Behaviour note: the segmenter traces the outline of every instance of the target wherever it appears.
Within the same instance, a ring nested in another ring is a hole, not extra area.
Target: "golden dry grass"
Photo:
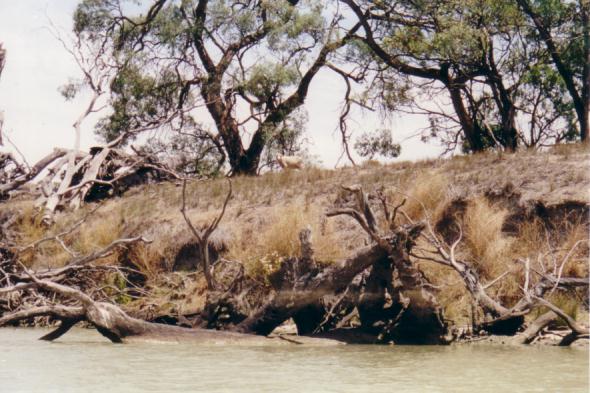
[[[529,200],[542,199],[548,203],[558,203],[566,199],[587,201],[587,192],[590,182],[584,166],[590,155],[587,147],[568,146],[553,149],[547,153],[524,152],[514,155],[499,156],[493,153],[411,163],[379,164],[371,161],[360,167],[331,170],[315,168],[266,174],[257,178],[241,177],[232,179],[234,194],[220,227],[231,235],[228,257],[242,261],[253,275],[266,276],[284,258],[299,254],[299,231],[309,225],[312,229],[314,246],[319,260],[326,263],[343,258],[365,241],[366,236],[354,221],[345,217],[325,219],[324,212],[334,204],[341,185],[361,184],[370,193],[382,187],[394,205],[408,195],[404,211],[414,220],[429,219],[435,224],[452,200],[459,198],[470,200],[461,222],[464,239],[458,250],[461,257],[473,263],[484,280],[490,281],[508,269],[511,275],[490,288],[491,294],[509,303],[518,297],[523,280],[522,264],[517,260],[527,258],[536,262],[540,254],[546,254],[548,250],[545,227],[538,221],[520,223],[517,235],[508,235],[501,230],[508,214],[505,209],[488,201],[482,195],[487,189],[498,189],[510,182]],[[118,237],[143,235],[153,240],[151,244],[134,246],[126,254],[126,258],[158,288],[165,292],[163,274],[170,271],[176,252],[192,238],[179,211],[181,203],[181,188],[172,182],[139,187],[129,191],[124,197],[105,201],[87,222],[66,239],[75,251],[84,254],[103,247]],[[545,256],[542,262],[550,268],[553,258],[561,261],[572,247],[577,245],[564,266],[563,275],[588,276],[588,243],[581,244],[588,236],[585,223],[561,224],[563,234],[552,237],[550,248],[561,250],[550,258]],[[55,225],[50,228],[43,227],[31,201],[20,201],[0,205],[0,212],[8,208],[19,211],[20,218],[14,226],[22,245],[68,228],[94,206],[87,206],[79,211],[58,213]],[[197,225],[204,224],[218,213],[227,190],[226,179],[190,182],[188,189],[187,213]],[[425,262],[421,265],[432,282],[443,287],[439,297],[450,317],[464,319],[470,315],[470,299],[456,274],[450,269]],[[39,267],[60,266],[70,258],[58,245],[46,244],[36,255],[28,254],[22,259],[30,265]]]
[[[314,247],[316,259],[321,262],[328,263],[344,256],[345,249],[334,231],[332,223],[323,219],[321,208],[300,201],[289,204],[272,207],[266,209],[261,230],[257,231],[250,228],[242,226],[233,228],[233,240],[230,246],[229,257],[243,262],[249,270],[259,275],[276,269],[283,258],[298,256],[300,252],[299,232],[309,226],[312,231],[312,240]]]
[[[414,220],[428,219],[432,222],[437,222],[444,208],[450,200],[449,189],[450,181],[443,172],[430,170],[421,172],[413,179],[409,181],[410,187],[407,193],[408,197],[403,210]]]
[[[464,235],[463,250],[468,253],[469,259],[473,261],[481,277],[485,279],[491,279],[502,273],[507,269],[511,255],[511,248],[513,240],[502,231],[508,212],[508,210],[493,206],[486,198],[478,197],[469,202],[463,218],[463,227]]]
[[[437,293],[437,299],[443,308],[445,318],[452,320],[460,324],[468,324],[471,319],[471,305],[472,299],[461,278],[456,272],[448,267],[429,262],[418,262],[420,268],[424,273],[431,284],[440,289]]]

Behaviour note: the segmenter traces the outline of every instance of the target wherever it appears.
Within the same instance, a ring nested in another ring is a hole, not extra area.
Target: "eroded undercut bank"
[[[349,257],[327,264],[316,258],[311,227],[299,231],[298,255],[282,259],[265,284],[250,275],[241,261],[225,259],[220,253],[210,258],[209,238],[223,218],[232,192],[231,184],[221,211],[208,225],[195,226],[186,213],[186,183],[183,184],[182,212],[189,230],[193,233],[201,272],[206,279],[205,300],[195,313],[135,318],[112,301],[121,295],[104,284],[114,275],[124,281],[123,289],[141,298],[145,280],[129,280],[141,274],[131,266],[100,262],[116,254],[123,257],[127,250],[147,244],[149,240],[139,237],[117,239],[102,249],[86,255],[76,255],[64,241],[90,218],[91,212],[65,231],[45,237],[25,246],[4,247],[2,251],[0,293],[1,327],[46,317],[60,323],[56,330],[44,336],[43,340],[56,340],[79,322],[90,324],[111,341],[150,340],[262,344],[270,342],[291,343],[352,343],[443,344],[478,337],[483,333],[513,336],[512,342],[526,344],[533,342],[547,327],[561,320],[570,329],[558,343],[565,346],[588,336],[588,329],[556,304],[554,295],[561,293],[588,294],[588,278],[568,275],[566,266],[573,255],[587,252],[587,243],[576,241],[558,260],[553,256],[550,264],[526,259],[514,261],[519,270],[509,270],[490,281],[482,277],[485,273],[477,262],[465,259],[465,252],[459,251],[463,243],[470,241],[470,224],[462,217],[469,214],[471,201],[450,202],[436,223],[422,201],[398,190],[397,203],[381,187],[369,194],[360,186],[342,187],[334,206],[325,212],[326,220],[345,219],[361,227],[365,245],[356,249]],[[441,302],[452,288],[436,285],[432,279],[432,266],[439,266],[458,280],[454,285],[462,287],[472,302],[471,324],[467,329],[445,316]],[[25,267],[21,260],[23,256],[36,253],[49,244],[62,248],[72,255],[62,268],[34,271]],[[507,297],[490,289],[503,280],[518,281],[518,297]],[[284,336],[271,333],[290,319],[295,323],[299,336]],[[579,209],[569,209],[562,207],[549,208],[574,222],[585,218]],[[418,220],[411,218],[405,210],[406,202],[411,199],[425,214]],[[524,214],[521,207],[509,216],[513,221]],[[6,241],[13,235],[6,225],[3,231]],[[547,310],[535,318],[530,318],[538,310]],[[518,226],[506,220],[502,227]],[[529,209],[527,214],[532,215],[537,210]],[[276,338],[268,342],[269,335]]]

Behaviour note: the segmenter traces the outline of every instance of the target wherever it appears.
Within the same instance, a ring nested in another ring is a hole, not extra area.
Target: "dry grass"
[[[541,262],[550,267],[554,258],[560,262],[572,247],[577,244],[564,267],[563,275],[588,276],[588,244],[579,242],[588,238],[586,225],[573,223],[560,225],[561,235],[551,237],[549,246],[544,225],[536,221],[521,223],[517,235],[510,236],[501,231],[508,211],[480,196],[489,189],[500,189],[509,181],[521,192],[523,201],[540,199],[549,204],[569,200],[586,201],[590,180],[586,172],[590,152],[588,147],[558,146],[546,153],[525,151],[516,155],[490,153],[411,163],[384,164],[369,162],[358,168],[345,168],[335,171],[315,168],[266,174],[257,178],[241,177],[233,179],[234,197],[220,226],[230,234],[228,257],[244,262],[251,273],[263,277],[275,268],[282,259],[299,253],[299,231],[309,225],[312,229],[314,246],[319,260],[326,263],[345,257],[366,238],[359,226],[347,217],[324,219],[324,212],[335,203],[340,185],[361,184],[369,193],[383,187],[394,205],[403,199],[401,193],[410,195],[403,210],[414,220],[429,218],[435,224],[453,199],[462,198],[470,201],[461,222],[465,237],[459,251],[461,257],[475,264],[483,279],[488,282],[507,270],[512,274],[489,289],[493,295],[509,303],[519,296],[523,279],[521,259],[529,258],[536,263],[539,254],[549,255]],[[166,277],[181,246],[192,240],[180,213],[180,187],[173,183],[138,186],[123,197],[106,201],[82,227],[66,239],[76,252],[87,253],[102,247],[119,237],[143,235],[153,240],[151,244],[133,247],[124,254],[127,260],[145,274],[160,294],[166,293]],[[19,243],[23,245],[68,228],[93,207],[88,206],[79,211],[59,213],[52,228],[43,228],[31,201],[18,200],[0,206],[0,214],[8,209],[18,210],[20,217],[14,228],[19,234]],[[450,318],[466,321],[470,315],[470,299],[458,277],[452,270],[429,263],[421,264],[433,284],[442,286],[439,296]],[[218,213],[227,190],[225,178],[208,181],[191,182],[188,187],[188,214],[197,225],[205,223]],[[26,254],[22,259],[31,266],[46,267],[61,266],[70,257],[56,244],[46,244],[36,255]],[[546,254],[549,247],[559,250],[553,254]]]
[[[449,180],[445,174],[439,171],[422,171],[413,179],[408,181],[410,187],[407,193],[408,197],[404,210],[411,218],[415,220],[428,219],[432,222],[437,222],[441,214],[450,199],[449,190]],[[402,191],[405,185],[401,185]]]
[[[516,259],[523,259],[527,258],[535,264],[537,270],[553,271],[563,265],[562,276],[581,277],[587,277],[589,273],[588,257],[590,253],[590,248],[587,224],[580,222],[566,222],[556,226],[560,231],[551,231],[539,220],[535,220],[522,223],[519,227],[518,235],[514,239],[511,255]]]
[[[589,263],[588,256],[590,253],[590,243],[588,237],[588,230],[587,226],[581,223],[566,225],[566,231],[562,242],[558,247],[560,251],[558,257],[563,262],[565,259],[563,274],[566,275],[578,277],[588,277],[589,273]]]
[[[513,240],[501,231],[509,211],[494,206],[486,199],[482,197],[478,197],[471,201],[468,205],[463,218],[463,229],[465,238],[463,251],[468,253],[469,259],[473,261],[481,277],[485,279],[491,279],[501,274],[508,268],[510,268],[509,263],[511,256],[511,249]]]
[[[267,208],[260,224],[247,223],[238,227],[233,227],[233,239],[230,249],[229,257],[243,262],[249,271],[259,276],[263,276],[277,268],[282,259],[300,255],[299,231],[307,227],[311,227],[313,236],[312,240],[317,260],[324,263],[329,263],[343,257],[345,248],[341,244],[335,232],[331,222],[324,220],[321,209],[303,202],[294,202],[294,203]],[[261,228],[259,232],[254,229]]]
[[[588,260],[590,252],[589,248],[587,223],[579,222],[557,223],[558,231],[549,231],[541,220],[525,221],[519,224],[517,234],[513,236],[506,234],[502,229],[508,216],[507,210],[491,203],[483,197],[477,197],[470,201],[461,221],[464,239],[459,246],[459,257],[473,264],[484,283],[491,281],[505,272],[509,273],[487,291],[505,305],[511,306],[523,296],[522,287],[524,283],[524,260],[528,259],[531,264],[531,286],[541,278],[534,271],[554,271],[563,265],[562,275],[573,277],[588,277],[589,271]],[[427,276],[435,286],[444,288],[438,296],[448,318],[468,324],[471,315],[471,298],[465,289],[460,277],[450,268],[422,261],[421,267]],[[572,293],[557,292],[549,299],[573,317],[581,313],[580,300]],[[418,247],[424,248],[425,244],[418,243]]]
[[[552,146],[549,150],[550,153],[560,155],[566,157],[566,158],[572,155],[583,153],[587,153],[590,152],[590,144],[572,143],[566,144],[559,144]]]
[[[468,203],[467,207],[459,224],[463,232],[463,239],[459,245],[457,258],[470,262],[475,268],[484,282],[489,282],[507,270],[511,271],[510,278],[501,281],[490,290],[491,294],[505,302],[510,302],[518,297],[520,275],[517,267],[512,260],[512,247],[513,239],[501,231],[508,212],[491,204],[484,197],[478,197]],[[444,308],[446,317],[460,323],[470,323],[472,299],[465,287],[460,276],[451,268],[423,261],[420,266],[434,286],[445,288],[438,293],[438,298]],[[430,204],[435,209],[441,209],[435,200]],[[428,248],[425,244],[419,243],[417,247]]]
[[[426,276],[429,281],[436,287],[441,289],[437,293],[437,299],[443,308],[445,317],[459,324],[469,324],[471,320],[471,296],[467,290],[460,276],[453,270],[448,267],[429,262],[419,262],[419,266]]]
[[[80,255],[87,254],[104,247],[113,241],[121,237],[122,224],[121,217],[115,214],[96,214],[82,225],[78,230],[62,237],[72,251]],[[90,211],[90,206],[75,212],[58,215],[56,223],[51,228],[47,228],[41,221],[41,216],[34,207],[32,203],[20,205],[20,218],[15,225],[15,230],[19,235],[19,244],[23,247],[46,237],[50,237],[67,230],[84,217]],[[47,242],[40,245],[35,253],[28,251],[21,256],[21,260],[28,266],[36,268],[43,268],[60,267],[73,257],[56,242]],[[102,262],[116,262],[117,256],[113,255],[112,257]]]

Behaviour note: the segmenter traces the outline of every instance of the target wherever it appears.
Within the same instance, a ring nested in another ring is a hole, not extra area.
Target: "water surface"
[[[560,392],[588,392],[588,351],[580,348],[520,347],[481,345],[438,347],[394,346],[364,346],[312,347],[300,345],[258,347],[139,343],[116,345],[106,341],[93,330],[77,329],[53,343],[37,341],[46,331],[38,329],[0,329],[0,392],[261,392]]]

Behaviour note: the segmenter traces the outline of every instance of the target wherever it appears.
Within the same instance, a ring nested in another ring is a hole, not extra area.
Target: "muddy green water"
[[[258,347],[169,344],[142,344],[114,345],[105,341],[93,330],[76,329],[54,344],[35,340],[46,332],[38,329],[0,329],[0,392],[271,392],[569,392],[588,392],[588,351],[580,348],[520,347],[481,345],[438,347],[389,347],[367,346],[315,347],[302,346]]]

